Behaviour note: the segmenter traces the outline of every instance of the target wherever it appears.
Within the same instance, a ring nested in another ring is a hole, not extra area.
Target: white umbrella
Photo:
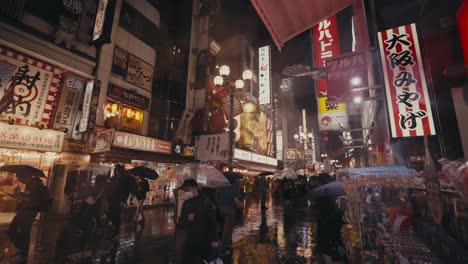
[[[100,175],[104,175],[110,173],[114,167],[115,166],[95,163],[90,163],[81,166],[76,169],[79,171],[91,171],[94,173],[92,174]]]
[[[297,179],[297,175],[295,171],[293,169],[287,168],[277,173],[273,178],[273,179],[278,180],[285,179],[283,178],[292,179]]]
[[[212,166],[203,164],[193,163],[183,165],[179,166],[167,171],[160,175],[160,177],[155,181],[176,181],[179,186],[185,179],[194,178],[201,186],[210,187],[217,187],[230,186],[229,182],[226,178],[219,170]]]

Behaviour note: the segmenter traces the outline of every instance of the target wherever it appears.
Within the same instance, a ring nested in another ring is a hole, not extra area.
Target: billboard
[[[423,62],[415,23],[389,29],[378,33],[378,37],[380,49],[381,61],[383,69],[386,95],[390,122],[391,132],[393,138],[436,135],[432,113]]]

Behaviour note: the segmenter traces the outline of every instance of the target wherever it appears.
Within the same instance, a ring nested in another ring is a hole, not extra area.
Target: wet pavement
[[[270,198],[267,203],[269,209],[262,212],[257,197],[251,197],[245,200],[243,219],[238,221],[233,234],[234,248],[232,256],[227,256],[223,259],[226,264],[283,263],[317,263],[317,259],[313,252],[316,223],[313,209],[306,200],[283,201]],[[73,253],[67,253],[67,259],[60,261],[56,260],[57,253],[65,253],[56,246],[64,247],[56,242],[64,225],[63,220],[49,218],[33,228],[30,252],[28,263],[37,264],[62,262],[67,263],[140,263],[162,264],[173,263],[175,255],[175,233],[174,207],[157,207],[145,211],[146,223],[142,230],[137,230],[132,226],[123,228],[120,237],[114,240],[97,240],[87,247],[95,250],[80,251]],[[8,241],[5,228],[0,228],[0,263],[6,263],[12,252],[11,245]]]

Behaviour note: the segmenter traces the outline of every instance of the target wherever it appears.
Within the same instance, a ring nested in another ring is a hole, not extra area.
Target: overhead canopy
[[[250,0],[269,31],[275,43],[279,49],[284,45],[284,43],[313,26],[322,20],[335,14],[355,2],[355,0]]]

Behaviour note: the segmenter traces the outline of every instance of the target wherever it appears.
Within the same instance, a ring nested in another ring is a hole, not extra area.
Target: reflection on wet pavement
[[[224,263],[240,264],[259,263],[305,263],[318,263],[313,251],[316,223],[313,210],[306,201],[299,200],[286,202],[269,199],[267,205],[269,209],[262,212],[257,199],[252,197],[245,201],[243,212],[245,216],[240,220],[233,233],[234,249],[232,256],[223,258]],[[143,229],[138,231],[133,227],[123,228],[120,237],[114,240],[95,241],[90,250],[67,255],[66,263],[143,263],[162,264],[173,263],[175,252],[175,241],[174,234],[175,230],[174,207],[157,207],[145,211],[146,223]],[[56,241],[64,223],[58,220],[49,219],[38,228],[33,228],[30,253],[28,264],[56,263]],[[11,246],[7,243],[6,231],[0,230],[0,244],[3,250]],[[0,264],[2,259],[0,254]]]

